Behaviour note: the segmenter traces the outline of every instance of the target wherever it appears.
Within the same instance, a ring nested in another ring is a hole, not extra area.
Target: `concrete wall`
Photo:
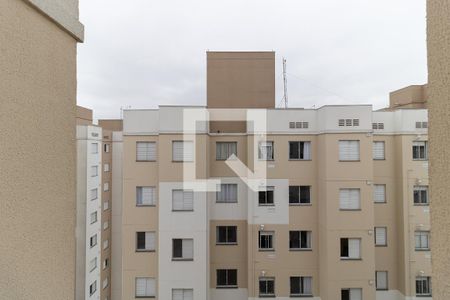
[[[450,221],[448,217],[450,213],[450,162],[448,150],[450,145],[450,42],[450,24],[449,20],[450,12],[450,4],[448,0],[427,0],[428,40],[429,95],[430,137],[430,165],[431,203],[432,237],[433,289],[434,299],[441,300],[448,299],[450,294],[450,286],[448,278],[450,277],[450,255],[449,251],[450,237]]]
[[[0,299],[73,299],[75,286],[75,224],[76,206],[75,192],[76,152],[75,141],[76,63],[76,39],[37,9],[20,0],[1,0],[0,5],[0,141],[0,241],[0,269],[4,271],[0,277]],[[51,2],[70,3],[68,9],[75,10],[77,0]]]

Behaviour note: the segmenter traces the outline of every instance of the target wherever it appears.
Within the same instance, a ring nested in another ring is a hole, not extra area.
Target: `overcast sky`
[[[276,50],[276,101],[278,105],[282,97],[282,57],[287,58],[289,106],[310,108],[330,104],[349,104],[356,103],[373,104],[376,109],[387,105],[390,91],[412,84],[423,84],[427,81],[426,58],[426,0],[225,0],[80,0],[80,18],[85,27],[85,43],[78,46],[78,104],[93,109],[95,118],[119,118],[120,107],[153,108],[161,104],[206,105],[206,50]]]

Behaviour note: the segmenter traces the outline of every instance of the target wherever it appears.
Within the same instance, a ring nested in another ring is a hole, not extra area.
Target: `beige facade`
[[[76,58],[77,41],[82,41],[82,26],[78,21],[78,0],[50,1],[1,0],[0,5],[0,90],[0,137],[2,141],[0,148],[0,197],[1,201],[0,236],[2,242],[0,248],[0,267],[2,271],[0,278],[0,299],[74,299],[75,289],[75,217],[76,213],[75,182],[76,177],[75,150]],[[71,24],[79,29],[78,33],[69,34]],[[64,7],[64,11],[57,9]]]
[[[448,216],[450,212],[449,199],[450,164],[447,153],[450,142],[449,128],[450,94],[450,24],[449,20],[450,10],[449,0],[428,0],[427,5],[427,25],[429,94],[430,140],[430,180],[432,197],[431,208],[433,232],[432,238],[433,252],[434,298],[440,300],[448,299],[450,294],[450,286],[448,282],[450,275],[450,256],[448,251],[450,240],[450,225]]]

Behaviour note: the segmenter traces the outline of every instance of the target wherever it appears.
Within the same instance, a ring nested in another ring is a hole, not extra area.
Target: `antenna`
[[[287,82],[287,71],[286,64],[286,60],[283,56],[283,79],[284,89],[284,93],[282,101],[284,104],[284,108],[288,108],[288,99]]]

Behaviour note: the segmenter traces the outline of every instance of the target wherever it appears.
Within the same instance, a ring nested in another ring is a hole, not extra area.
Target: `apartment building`
[[[423,109],[393,109],[374,111],[371,105],[332,105],[314,109],[276,109],[274,95],[275,52],[207,52],[207,106],[161,106],[157,109],[133,109],[124,111],[123,133],[117,134],[115,141],[122,154],[112,161],[117,175],[113,175],[113,221],[121,230],[113,230],[113,252],[121,253],[121,260],[114,267],[117,283],[113,288],[112,299],[154,298],[158,299],[191,300],[259,299],[268,297],[283,299],[298,297],[327,300],[431,299],[430,228],[428,186],[427,110]]]
[[[92,110],[77,106],[77,233],[77,251],[76,300],[98,299],[105,300],[111,299],[111,220],[112,158],[112,137],[113,131],[121,131],[121,120],[99,120],[98,125],[93,125]]]
[[[38,300],[59,299],[74,300],[75,288],[75,253],[76,169],[75,121],[76,91],[76,59],[77,43],[83,41],[83,26],[78,19],[78,0],[1,0],[0,5],[0,157],[0,252],[0,299],[34,299]]]

